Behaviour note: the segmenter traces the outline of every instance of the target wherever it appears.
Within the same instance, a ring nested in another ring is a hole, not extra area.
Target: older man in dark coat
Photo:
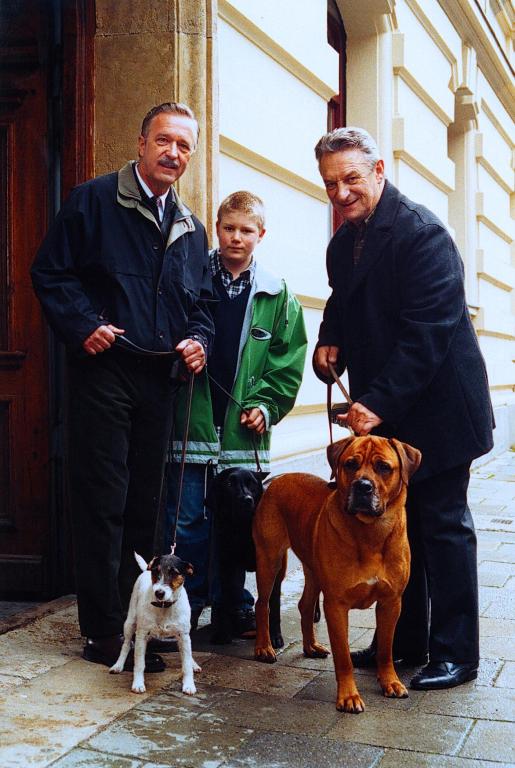
[[[341,420],[359,435],[376,434],[395,437],[422,450],[422,466],[413,478],[408,497],[408,530],[412,556],[412,569],[394,642],[394,657],[410,664],[429,662],[411,681],[411,688],[424,689],[453,687],[476,677],[479,657],[476,540],[473,522],[466,500],[471,461],[492,448],[493,417],[484,362],[468,312],[464,292],[463,263],[447,229],[432,212],[402,195],[384,176],[384,164],[373,138],[360,128],[341,128],[323,136],[314,150],[330,201],[345,220],[330,242],[327,254],[327,267],[332,293],[326,306],[314,358],[315,372],[325,380],[328,376],[328,363],[332,362],[340,373],[347,368],[354,406]],[[375,665],[375,643],[364,651],[352,653],[355,666]]]

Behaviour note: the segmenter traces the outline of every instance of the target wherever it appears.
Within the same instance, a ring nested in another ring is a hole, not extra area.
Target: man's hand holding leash
[[[183,339],[174,349],[181,354],[182,360],[188,371],[197,374],[201,372],[205,365],[206,359],[204,347],[200,342],[194,339]]]
[[[94,355],[105,351],[113,345],[117,336],[125,333],[124,329],[120,329],[110,324],[99,326],[83,343],[83,349],[90,355]]]
[[[359,402],[355,402],[347,413],[337,416],[338,421],[341,426],[345,426],[352,429],[357,436],[365,436],[369,434],[372,429],[382,423],[382,419]]]

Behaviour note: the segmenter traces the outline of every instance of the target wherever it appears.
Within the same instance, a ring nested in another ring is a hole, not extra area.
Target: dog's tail
[[[143,558],[136,552],[134,550],[134,556],[142,572],[147,570],[147,564]]]

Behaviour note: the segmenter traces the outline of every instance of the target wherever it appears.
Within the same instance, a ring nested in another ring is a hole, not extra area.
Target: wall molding
[[[423,164],[416,158],[404,149],[396,149],[395,146],[393,152],[395,160],[402,160],[405,164],[409,166],[437,188],[446,194],[449,194],[454,191],[453,187],[451,186],[440,177],[436,176],[428,167]]]
[[[335,94],[333,88],[319,78],[265,33],[249,19],[226,0],[218,0],[218,13],[219,17],[275,61],[323,99],[328,102]]]
[[[277,164],[261,155],[234,141],[226,136],[220,135],[219,140],[220,152],[272,178],[316,199],[321,202],[328,203],[327,195],[324,188]]]
[[[498,184],[509,195],[511,195],[513,190],[511,185],[507,178],[504,178],[494,166],[489,161],[483,153],[483,133],[477,132],[475,139],[475,156],[477,161]]]
[[[498,331],[494,331],[480,328],[477,328],[476,331],[477,335],[486,337],[500,339],[504,340],[515,341],[515,335],[503,332]]]
[[[440,5],[462,39],[467,41],[476,51],[478,65],[498,97],[509,114],[513,114],[515,110],[515,71],[498,40],[485,14],[475,0],[439,0]]]
[[[326,305],[326,299],[321,298],[297,293],[296,296],[303,308],[306,308],[320,310],[324,310]]]
[[[511,245],[513,239],[512,235],[487,216],[484,212],[484,192],[476,192],[476,218],[507,243]]]
[[[409,87],[447,128],[454,120],[454,114],[447,113],[442,107],[427,91],[423,85],[419,82],[405,65],[404,54],[404,33],[397,32],[392,35],[393,43],[393,68],[394,74],[400,77]],[[453,92],[449,90],[449,95],[452,101]]]
[[[452,91],[455,92],[458,86],[458,63],[455,55],[439,32],[422,8],[418,0],[406,0],[407,5],[421,24],[429,36],[448,61],[451,68],[451,82],[450,86]]]

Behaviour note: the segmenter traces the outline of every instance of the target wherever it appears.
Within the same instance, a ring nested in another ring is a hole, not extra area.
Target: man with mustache
[[[165,457],[171,429],[172,405],[182,377],[177,366],[197,374],[203,369],[214,326],[205,304],[212,291],[205,229],[179,198],[173,186],[186,169],[198,142],[198,122],[188,106],[170,101],[152,108],[145,116],[138,141],[138,161],[127,163],[121,170],[91,180],[73,190],[41,245],[32,269],[33,284],[48,321],[67,349],[69,392],[69,476],[80,631],[87,638],[83,656],[86,660],[111,666],[119,655],[124,617],[138,570],[132,554],[135,549],[148,561],[153,554],[154,532],[161,497]],[[146,672],[164,670],[164,663],[159,655],[147,653]]]
[[[348,370],[352,408],[340,420],[358,435],[376,434],[410,443],[422,452],[422,463],[407,490],[408,534],[412,557],[410,577],[394,639],[394,658],[413,666],[426,665],[411,681],[411,687],[420,690],[451,688],[476,678],[479,658],[478,605],[476,542],[473,520],[466,501],[471,460],[491,450],[493,417],[485,366],[467,308],[462,260],[446,228],[431,211],[401,194],[385,176],[384,163],[374,140],[364,129],[347,127],[337,129],[323,136],[314,150],[329,199],[345,221],[328,244],[327,267],[332,292],[326,306],[314,358],[315,371],[322,379],[331,381],[328,364],[332,363],[339,373]],[[375,666],[375,640],[369,648],[352,653],[354,667]]]

